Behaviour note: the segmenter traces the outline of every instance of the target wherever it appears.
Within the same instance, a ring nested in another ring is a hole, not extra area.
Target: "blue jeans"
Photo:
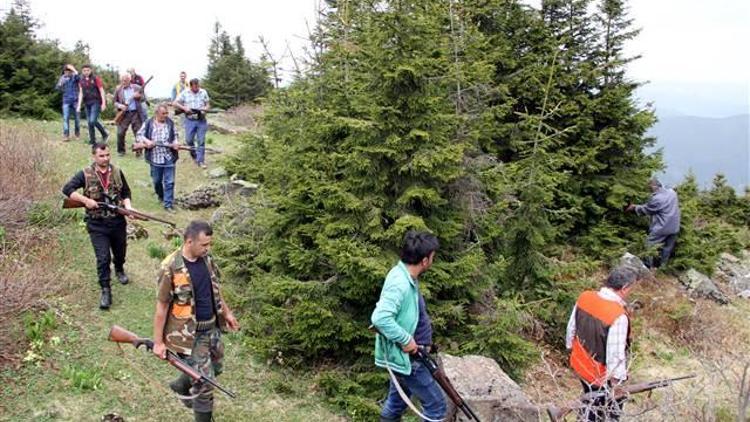
[[[106,130],[102,124],[98,120],[99,116],[101,112],[101,104],[97,102],[92,103],[84,105],[86,110],[87,121],[89,136],[89,143],[94,144],[96,140],[95,137],[95,129],[98,129],[103,139],[107,138],[108,134]]]
[[[195,146],[195,151],[190,152],[191,156],[197,163],[202,164],[205,162],[205,137],[208,127],[207,120],[197,120],[185,119],[186,144],[190,146]],[[197,137],[197,145],[194,144]]]
[[[70,133],[69,121],[72,113],[74,119],[75,129],[75,136],[80,136],[80,121],[79,114],[76,110],[76,103],[69,103],[63,102],[62,106],[63,120],[63,133],[65,137],[68,137]]]
[[[402,387],[407,396],[411,397],[412,395],[418,397],[422,405],[422,412],[427,418],[434,419],[444,419],[447,409],[445,399],[441,388],[435,381],[427,368],[420,361],[413,361],[411,375],[407,376],[396,373]],[[398,419],[406,411],[407,405],[401,398],[391,379],[388,395],[381,411],[381,417],[388,419]]]
[[[155,165],[151,165],[151,176],[155,192],[159,198],[159,200],[163,202],[165,208],[172,208],[173,204],[174,194],[175,166],[163,167]]]

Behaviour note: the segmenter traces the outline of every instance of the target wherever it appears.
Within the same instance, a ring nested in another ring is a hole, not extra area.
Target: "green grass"
[[[142,223],[149,230],[149,238],[129,242],[126,269],[132,281],[125,287],[113,281],[113,307],[107,313],[97,309],[99,289],[96,280],[93,252],[82,221],[83,212],[79,210],[71,216],[57,212],[59,194],[53,194],[47,203],[34,208],[35,222],[57,233],[57,243],[48,246],[57,250],[56,262],[49,263],[65,267],[67,276],[58,282],[65,286],[61,296],[47,298],[54,312],[30,314],[26,328],[35,356],[17,369],[9,368],[0,373],[0,421],[100,421],[102,415],[114,412],[131,421],[191,420],[192,415],[168,392],[166,384],[178,374],[176,370],[144,351],[107,341],[108,330],[115,323],[144,336],[151,336],[158,264],[157,252],[169,252],[179,247],[180,241],[163,239],[163,225],[150,222]],[[217,392],[216,418],[220,421],[326,421],[343,419],[327,409],[322,398],[314,392],[314,376],[269,369],[242,348],[242,333],[225,335],[225,372],[218,381],[237,393],[237,399],[231,400]],[[132,191],[134,207],[145,212],[165,216],[183,226],[193,218],[208,218],[213,210],[179,211],[174,215],[165,215],[150,185],[148,166],[142,159],[129,154],[123,158],[114,156],[113,163],[123,169]],[[90,149],[83,141],[59,142],[60,122],[33,122],[50,136],[51,166],[56,169],[51,184],[58,187],[90,160]],[[204,171],[194,165],[187,154],[183,154],[177,168],[176,193],[187,192],[208,181]],[[229,152],[238,146],[230,136],[211,133],[212,143]],[[209,155],[209,167],[214,167],[220,159]],[[240,322],[247,317],[240,314]]]

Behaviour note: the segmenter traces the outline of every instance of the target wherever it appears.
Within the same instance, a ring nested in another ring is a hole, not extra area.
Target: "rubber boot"
[[[105,310],[109,309],[110,308],[112,303],[111,288],[107,287],[102,288],[102,289],[100,301],[100,309]]]
[[[176,379],[169,383],[170,389],[179,395],[186,396],[190,395],[190,389],[192,385],[192,380],[190,377],[183,373]],[[188,399],[180,399],[183,405],[188,408],[192,408],[192,400]]]
[[[194,414],[195,422],[211,422],[212,420],[212,412],[199,412],[195,411]]]

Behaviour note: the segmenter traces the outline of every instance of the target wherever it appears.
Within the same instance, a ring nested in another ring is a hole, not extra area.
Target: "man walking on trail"
[[[69,125],[69,121],[72,113],[74,120],[75,128],[74,126],[76,140],[80,137],[80,103],[79,99],[81,95],[80,77],[73,64],[66,64],[63,68],[63,73],[57,81],[56,88],[62,92],[63,136],[63,142],[69,141],[70,130]]]
[[[102,137],[102,142],[106,142],[108,138],[108,134],[105,128],[98,120],[100,113],[106,109],[106,98],[101,78],[93,74],[91,65],[87,64],[82,67],[82,76],[80,80],[81,90],[82,94],[79,98],[78,103],[79,110],[82,102],[85,106],[89,136],[89,142],[92,146],[96,142],[95,135],[95,129],[98,129]]]
[[[227,330],[236,331],[240,328],[237,320],[221,295],[218,268],[209,254],[213,234],[211,226],[205,221],[196,220],[191,222],[184,231],[182,247],[172,253],[162,261],[158,278],[157,301],[153,327],[154,353],[162,359],[166,359],[166,349],[171,350],[187,360],[189,364],[207,377],[214,378],[221,373],[224,350],[220,333]],[[195,397],[182,399],[185,406],[193,408],[195,422],[211,422],[213,408],[213,387],[209,384],[200,384],[181,372],[179,377],[169,384],[171,389],[182,396],[191,395]]]
[[[622,400],[611,400],[613,390],[628,379],[628,368],[627,355],[630,343],[630,320],[625,307],[625,301],[638,277],[634,270],[622,266],[612,271],[608,277],[604,286],[598,291],[585,291],[579,297],[573,309],[567,326],[566,339],[566,347],[570,352],[570,365],[579,377],[585,393],[603,393],[581,410],[581,420],[595,422],[614,421],[619,419],[623,404]]]
[[[148,117],[147,102],[145,90],[145,86],[146,82],[142,75],[137,74],[134,68],[130,68],[126,71],[131,75],[131,83],[141,86],[142,100],[142,107],[140,108],[140,112],[141,122],[145,122]]]
[[[116,276],[119,282],[124,285],[129,281],[124,269],[127,245],[126,220],[122,215],[98,206],[98,202],[105,202],[131,209],[131,191],[122,171],[110,163],[110,151],[106,143],[98,143],[92,146],[93,163],[76,174],[62,189],[63,194],[71,199],[84,203],[86,210],[86,225],[96,257],[98,279],[101,288],[100,309],[109,309],[112,303],[110,280],[111,272],[110,263],[114,262]],[[75,191],[80,188],[84,189],[82,194]]]
[[[634,212],[639,215],[650,215],[650,224],[647,245],[652,246],[661,245],[661,250],[658,257],[648,259],[646,263],[649,268],[656,268],[667,264],[674,251],[680,227],[681,213],[677,193],[672,189],[664,188],[661,182],[657,179],[651,179],[648,186],[652,192],[651,197],[647,203],[641,205],[629,204],[625,211]]]
[[[160,201],[168,212],[174,212],[173,207],[174,192],[175,170],[179,147],[178,140],[179,136],[174,123],[168,116],[168,109],[166,104],[160,104],[155,108],[154,116],[145,123],[138,132],[137,141],[134,147],[146,148],[145,157],[150,166],[150,172],[155,191]]]
[[[121,75],[121,82],[115,90],[114,99],[115,107],[119,110],[124,112],[124,116],[117,126],[117,149],[120,156],[126,155],[126,148],[125,139],[129,125],[134,135],[137,138],[137,133],[143,122],[141,116],[142,103],[143,99],[141,86],[131,82],[131,78],[130,74],[126,73]]]
[[[432,324],[426,308],[425,300],[419,291],[419,276],[429,269],[432,265],[439,242],[435,236],[426,232],[409,231],[405,236],[398,264],[392,268],[386,276],[379,300],[371,317],[371,321],[378,331],[375,347],[375,362],[377,366],[390,369],[392,377],[387,397],[380,414],[380,422],[391,422],[400,421],[408,406],[394,384],[394,377],[402,387],[406,396],[417,396],[422,405],[425,418],[442,421],[446,412],[446,403],[441,389],[425,366],[412,357],[420,346],[429,352],[432,345]]]
[[[209,108],[209,97],[205,89],[201,88],[199,80],[194,78],[189,81],[190,89],[182,91],[180,95],[173,104],[185,113],[185,136],[187,145],[194,146],[197,138],[197,144],[195,151],[191,151],[191,156],[201,168],[207,168],[205,161],[205,138],[208,127],[205,113]]]
[[[175,101],[180,95],[182,91],[186,90],[189,86],[186,77],[186,72],[182,71],[179,76],[179,80],[173,87],[171,93],[171,101]]]

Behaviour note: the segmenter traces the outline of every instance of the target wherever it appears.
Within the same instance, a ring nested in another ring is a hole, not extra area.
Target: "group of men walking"
[[[412,396],[418,397],[423,409],[422,419],[430,421],[444,419],[447,407],[443,393],[426,366],[414,356],[419,349],[428,354],[433,348],[433,330],[425,299],[419,289],[420,277],[432,266],[439,248],[439,239],[427,232],[410,231],[405,235],[398,262],[387,274],[371,320],[378,333],[374,353],[376,365],[388,369],[391,376],[390,386],[380,414],[381,422],[399,422]],[[209,253],[214,232],[208,223],[196,219],[184,229],[183,245],[162,261],[158,276],[156,309],[153,321],[154,353],[164,360],[168,349],[184,358],[204,375],[214,377],[222,372],[223,348],[221,332],[239,330],[239,323],[222,296],[218,268]],[[62,188],[65,196],[83,203],[86,208],[86,225],[94,251],[101,294],[99,308],[108,309],[112,306],[111,265],[119,282],[124,285],[130,282],[125,270],[127,243],[125,217],[100,205],[107,202],[132,210],[132,194],[122,170],[112,164],[109,146],[104,142],[95,142],[94,128],[98,128],[105,142],[108,133],[96,120],[97,114],[107,106],[101,81],[84,65],[82,78],[69,64],[57,84],[63,91],[63,114],[66,118],[85,101],[89,123],[92,163],[81,170]],[[594,393],[616,388],[628,379],[628,352],[632,339],[632,327],[625,301],[640,276],[635,271],[625,268],[615,268],[598,291],[585,291],[576,301],[567,326],[566,345],[570,353],[570,365],[580,379],[584,393]],[[179,156],[179,134],[166,103],[157,105],[151,118],[143,119],[144,87],[129,73],[123,75],[114,95],[114,106],[124,115],[118,127],[118,153],[125,154],[125,134],[129,126],[136,136],[135,148],[144,149],[156,193],[166,210],[173,212],[175,166]],[[665,264],[673,252],[680,224],[679,203],[675,192],[654,179],[649,183],[653,197],[644,205],[628,205],[625,210],[652,217],[648,245],[662,245],[658,260],[646,262],[652,267]],[[195,78],[187,84],[184,71],[172,91],[172,105],[185,113],[184,129],[189,140],[198,137],[202,148],[207,126],[205,119],[210,97]],[[213,409],[213,394],[211,386],[182,375],[168,385],[193,412],[196,421],[211,421]],[[590,421],[618,420],[623,402],[602,393],[581,412],[581,418]],[[203,148],[190,151],[198,164],[205,168]],[[64,118],[64,136],[69,137],[69,125]]]

